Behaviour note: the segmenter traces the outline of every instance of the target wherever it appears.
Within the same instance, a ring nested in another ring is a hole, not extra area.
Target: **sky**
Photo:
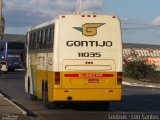
[[[123,42],[126,43],[134,43],[149,44],[160,45],[160,9],[159,4],[160,6],[160,0],[82,0],[81,4],[82,8],[81,11],[84,13],[110,14],[117,15],[121,21],[122,33]],[[76,11],[76,1],[78,0],[3,0],[3,15],[5,19],[5,33],[14,34],[26,34],[27,30],[30,26],[38,24],[52,19],[56,16],[60,14],[64,14],[73,13]]]

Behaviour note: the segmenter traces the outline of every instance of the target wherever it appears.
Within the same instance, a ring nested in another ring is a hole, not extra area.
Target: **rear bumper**
[[[50,102],[69,101],[96,101],[94,102],[99,101],[120,101],[121,99],[122,93],[122,89],[54,89],[54,91],[52,95],[53,96],[51,100],[50,98]]]

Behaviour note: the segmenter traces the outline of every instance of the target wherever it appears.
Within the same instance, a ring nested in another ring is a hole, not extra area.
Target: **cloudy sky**
[[[160,9],[159,4],[160,6],[160,0],[82,0],[82,11],[85,12],[90,12],[108,14],[118,15],[121,21],[123,40],[126,43],[134,43],[155,44],[159,44],[160,46]],[[16,34],[26,34],[27,29],[32,25],[38,24],[51,19],[55,17],[56,15],[70,13],[74,13],[76,8],[76,1],[78,0],[3,0],[3,16],[4,14],[6,24],[5,33]]]

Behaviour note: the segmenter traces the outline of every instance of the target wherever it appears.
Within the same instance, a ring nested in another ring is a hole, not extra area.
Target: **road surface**
[[[108,111],[101,109],[91,110],[93,109],[86,109],[79,107],[73,107],[75,106],[69,107],[63,107],[59,109],[53,110],[49,110],[43,107],[42,101],[31,101],[29,95],[25,93],[24,88],[24,72],[22,71],[14,71],[16,72],[11,72],[3,74],[0,77],[0,90],[5,94],[14,102],[26,111],[27,111],[28,115],[29,116],[33,118],[31,119],[50,120],[99,120],[116,119],[111,117],[113,116],[108,116],[109,113],[121,113],[123,114],[121,117],[126,117],[125,114],[129,114],[134,112],[136,115],[140,113],[141,112],[148,114],[155,114],[156,120],[160,120],[160,114],[158,117],[156,113],[160,112],[160,89],[150,88],[141,87],[123,86],[123,98],[121,102],[112,102]],[[140,116],[141,118],[142,120],[142,116]]]

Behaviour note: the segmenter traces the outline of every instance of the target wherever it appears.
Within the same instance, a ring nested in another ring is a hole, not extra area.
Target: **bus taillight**
[[[117,75],[117,83],[118,85],[122,85],[122,72],[118,72]]]
[[[55,85],[59,85],[60,83],[60,72],[55,72]]]

